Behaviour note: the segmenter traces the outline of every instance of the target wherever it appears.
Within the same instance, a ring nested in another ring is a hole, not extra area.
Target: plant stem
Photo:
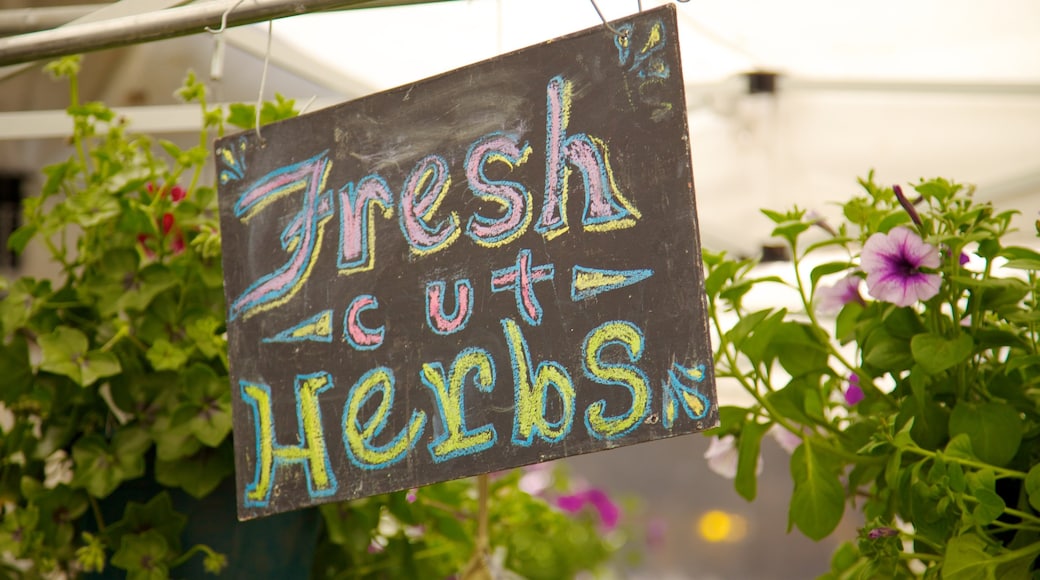
[[[88,499],[92,509],[98,528],[99,533],[104,533],[106,528],[104,518],[97,500],[91,494],[87,494]]]
[[[961,464],[963,466],[970,467],[981,470],[986,469],[992,470],[997,476],[1006,477],[1010,477],[1024,480],[1028,474],[1023,472],[1001,468],[985,463],[944,454],[943,460]],[[904,447],[906,451],[928,458],[935,459],[939,454],[913,445],[913,446]]]

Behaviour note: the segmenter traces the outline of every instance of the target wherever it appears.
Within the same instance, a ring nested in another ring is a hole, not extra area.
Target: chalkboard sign
[[[220,139],[216,148],[227,304],[239,517],[246,519],[329,501],[355,498],[708,429],[718,422],[674,7],[667,6],[612,23],[621,36],[601,26],[382,93],[265,127],[260,142],[252,131]]]

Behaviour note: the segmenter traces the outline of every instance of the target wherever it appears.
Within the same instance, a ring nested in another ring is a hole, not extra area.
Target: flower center
[[[917,264],[916,264],[905,255],[899,255],[895,264],[895,270],[904,277],[908,278],[917,275],[919,272]]]

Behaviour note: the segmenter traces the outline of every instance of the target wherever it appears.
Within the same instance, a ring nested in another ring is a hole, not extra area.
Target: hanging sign
[[[718,423],[674,7],[668,6],[612,23],[620,36],[601,26],[392,90],[265,127],[260,142],[252,131],[219,140],[216,148],[228,318],[239,517],[245,519],[324,502],[354,498],[703,430]]]

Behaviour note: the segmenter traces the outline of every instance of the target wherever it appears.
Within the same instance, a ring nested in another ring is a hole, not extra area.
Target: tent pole
[[[227,26],[231,27],[324,10],[416,4],[442,0],[245,0],[239,4],[236,0],[204,2],[141,14],[82,24],[72,24],[55,29],[33,32],[0,39],[0,66],[146,42],[203,32],[205,27],[219,28],[223,14],[237,4],[227,15]]]

